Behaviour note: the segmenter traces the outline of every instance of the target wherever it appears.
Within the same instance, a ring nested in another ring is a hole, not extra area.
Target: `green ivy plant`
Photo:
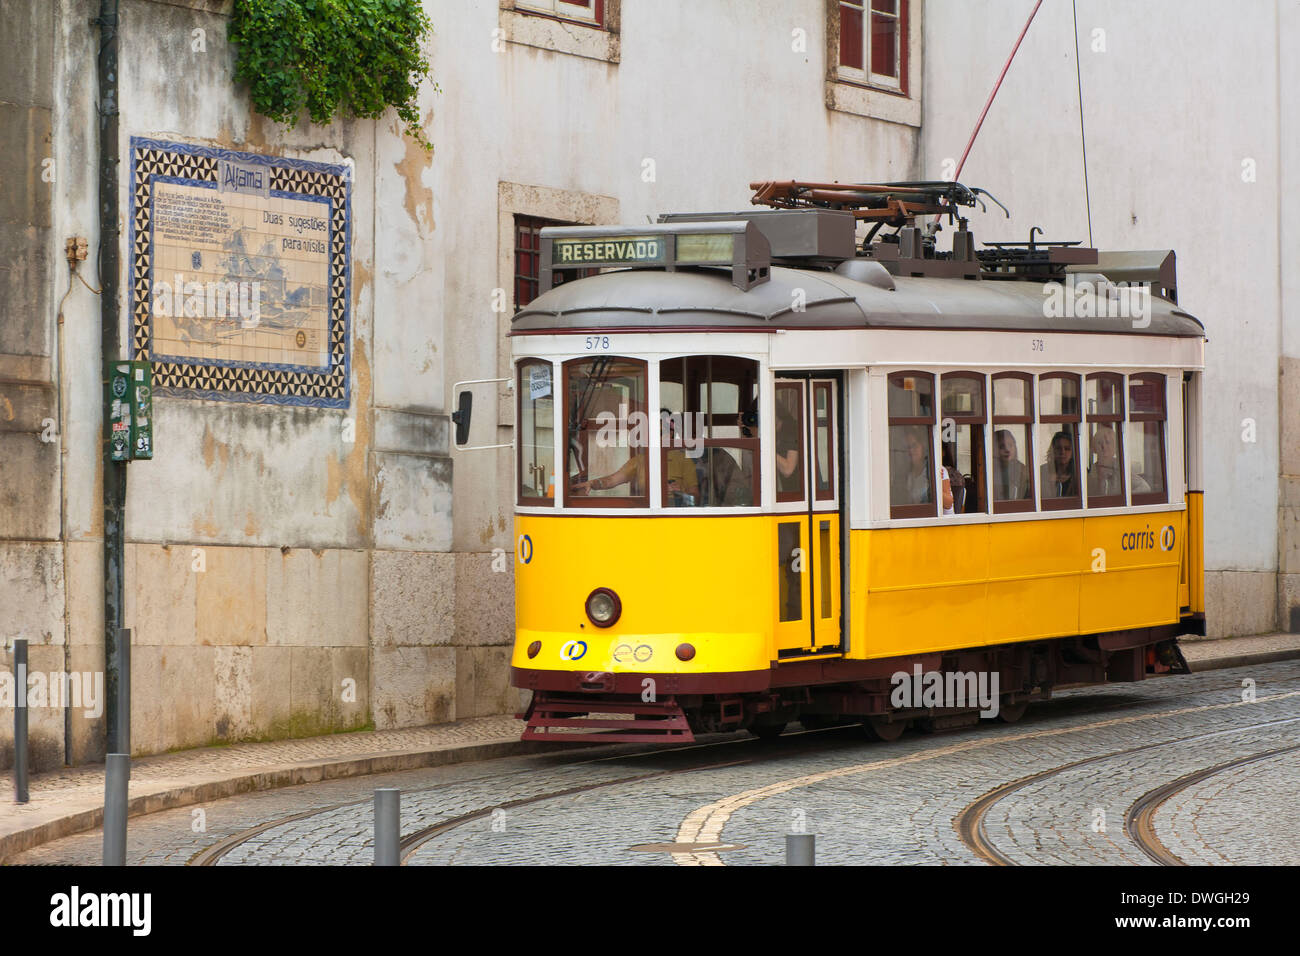
[[[340,110],[362,118],[377,119],[393,106],[411,136],[426,150],[433,150],[421,127],[416,98],[420,82],[428,76],[430,65],[421,50],[421,40],[433,30],[419,0],[235,0],[229,36],[238,46],[235,80],[249,84],[253,109],[292,128],[305,105],[313,123],[326,124]]]

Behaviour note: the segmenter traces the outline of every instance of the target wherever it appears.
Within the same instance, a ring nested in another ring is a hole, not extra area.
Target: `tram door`
[[[837,379],[783,376],[776,380],[774,445],[776,494],[777,620],[775,629],[778,657],[795,657],[810,653],[834,652],[841,648],[841,495],[839,466],[841,432]]]

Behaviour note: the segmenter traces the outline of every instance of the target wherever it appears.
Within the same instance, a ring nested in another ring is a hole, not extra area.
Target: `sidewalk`
[[[411,729],[343,734],[312,738],[199,749],[133,759],[129,789],[131,816],[216,800],[241,793],[347,777],[556,750],[558,745],[520,742],[524,723],[506,715]],[[24,806],[13,803],[14,784],[12,772],[0,773],[0,865],[12,855],[61,837],[93,829],[103,824],[104,767],[97,764],[33,775],[29,787],[30,802]],[[1300,658],[1300,634],[1277,634],[1268,636],[1226,639],[1184,639],[1179,643],[1193,672]]]

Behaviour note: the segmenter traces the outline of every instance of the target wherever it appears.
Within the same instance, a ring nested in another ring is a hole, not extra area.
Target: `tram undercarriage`
[[[1142,629],[959,650],[913,657],[863,661],[844,659],[784,662],[766,674],[696,675],[553,672],[527,672],[526,684],[534,689],[532,703],[519,717],[529,722],[522,739],[567,743],[689,743],[702,734],[747,730],[760,738],[774,737],[796,720],[809,730],[858,722],[875,739],[894,740],[909,726],[933,732],[977,723],[982,716],[1009,723],[1020,719],[1030,702],[1050,698],[1054,690],[1071,685],[1134,682],[1150,676],[1191,672],[1177,644],[1177,633],[1187,633],[1187,626]]]

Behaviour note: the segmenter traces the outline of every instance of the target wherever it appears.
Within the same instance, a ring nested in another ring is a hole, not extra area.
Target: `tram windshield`
[[[645,507],[649,502],[649,451],[652,423],[647,408],[647,369],[645,361],[607,356],[574,360],[564,364],[564,394],[566,445],[566,502],[574,506]]]
[[[662,500],[665,508],[754,506],[758,504],[758,362],[737,357],[705,355],[668,359],[660,364],[660,432],[662,455]]]

